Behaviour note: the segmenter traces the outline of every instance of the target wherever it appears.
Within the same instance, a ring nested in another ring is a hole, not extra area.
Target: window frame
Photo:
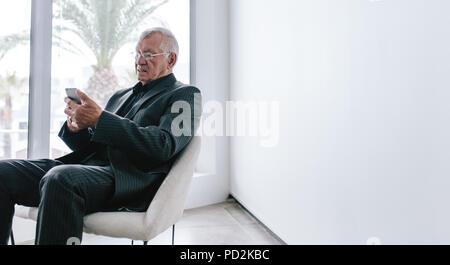
[[[52,46],[52,0],[32,0],[31,15],[30,46],[30,67],[29,90],[28,131],[28,145],[27,158],[30,159],[49,157],[50,143],[50,122],[51,100],[51,68]]]

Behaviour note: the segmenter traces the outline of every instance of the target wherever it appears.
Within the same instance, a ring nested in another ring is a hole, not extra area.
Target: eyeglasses
[[[135,56],[135,60],[138,61],[140,57],[142,57],[146,60],[151,60],[155,57],[158,56],[163,55],[165,56],[170,54],[170,52],[163,53],[153,54],[149,52],[142,53],[140,52],[136,52]]]

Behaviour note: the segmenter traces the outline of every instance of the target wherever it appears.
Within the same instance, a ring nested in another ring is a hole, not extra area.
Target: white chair
[[[91,214],[84,217],[84,232],[104,236],[120,238],[128,238],[132,240],[139,240],[144,241],[144,246],[149,241],[172,226],[172,244],[174,244],[174,239],[175,225],[182,216],[191,181],[192,181],[195,166],[200,150],[201,138],[196,135],[182,152],[174,163],[170,171],[155,195],[146,212],[100,212]],[[37,220],[38,208],[26,207],[17,205],[15,208],[15,216],[27,219]],[[14,244],[14,238],[11,232],[11,243]]]

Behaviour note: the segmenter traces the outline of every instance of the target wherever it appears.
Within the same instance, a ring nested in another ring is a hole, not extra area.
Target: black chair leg
[[[143,241],[143,245],[148,245],[148,241]],[[131,240],[131,245],[134,245],[134,240]]]
[[[13,232],[11,229],[10,237],[11,241],[11,245],[15,245],[15,240],[14,239]]]
[[[175,223],[172,227],[172,245],[174,245],[175,230]]]

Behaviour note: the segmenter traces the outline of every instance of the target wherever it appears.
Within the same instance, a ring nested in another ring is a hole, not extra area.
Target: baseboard
[[[234,195],[230,193],[227,199],[227,201],[230,200],[234,200],[237,204],[257,221],[269,234],[277,240],[283,245],[287,245],[288,244],[277,235],[268,227],[255,216],[248,208],[244,206],[242,202],[237,199]]]

